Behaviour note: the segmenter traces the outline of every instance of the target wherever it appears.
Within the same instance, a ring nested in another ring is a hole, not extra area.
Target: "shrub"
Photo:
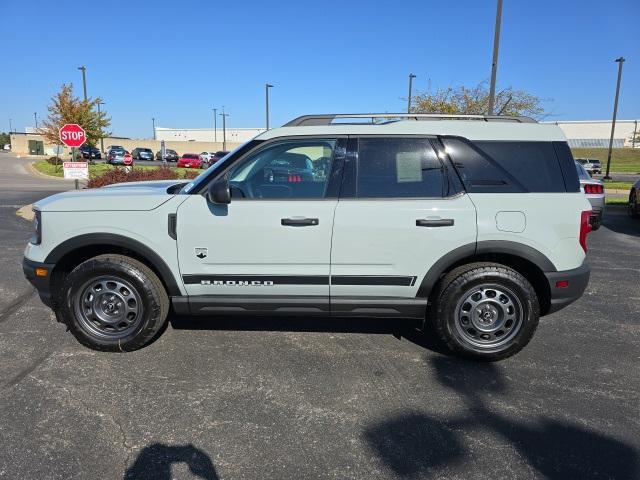
[[[164,180],[168,180],[181,179],[176,170],[165,166],[152,169],[134,169],[130,172],[126,172],[124,168],[117,167],[98,176],[89,180],[86,188],[97,188],[112,184],[119,183],[139,181]]]
[[[185,179],[190,179],[188,180],[194,179],[201,173],[196,171],[190,170],[187,171],[185,171],[184,176]]]
[[[47,163],[51,164],[52,165],[60,165],[64,162],[63,161],[60,157],[54,156],[47,159]]]

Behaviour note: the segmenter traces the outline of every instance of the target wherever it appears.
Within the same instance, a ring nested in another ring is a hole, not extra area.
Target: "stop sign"
[[[78,147],[82,145],[86,140],[86,136],[85,132],[82,127],[77,124],[65,124],[59,131],[59,136],[62,143],[69,147]]]
[[[133,159],[131,155],[132,154],[126,153],[123,158],[123,161],[124,165],[128,166],[132,164],[133,163]]]

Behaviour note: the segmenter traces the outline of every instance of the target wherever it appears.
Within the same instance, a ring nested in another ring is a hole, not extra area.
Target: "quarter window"
[[[443,167],[432,147],[430,141],[425,138],[360,138],[359,145],[357,183],[357,198],[410,198],[443,197]]]
[[[281,142],[267,147],[252,155],[231,170],[228,177],[233,198],[258,199],[319,199],[324,198],[327,186],[336,140],[304,140]]]

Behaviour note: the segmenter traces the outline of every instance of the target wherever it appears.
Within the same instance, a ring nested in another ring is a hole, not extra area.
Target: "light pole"
[[[497,8],[494,35],[493,53],[491,77],[488,104],[488,115],[493,115],[494,109],[495,96],[496,82],[500,36],[502,10],[503,0],[497,0]]]
[[[103,138],[102,133],[102,129],[100,126],[100,138],[101,152],[104,152]],[[106,103],[104,102],[98,102],[97,107],[99,119],[100,121],[101,113],[100,105],[104,105]]]
[[[38,129],[37,112],[34,112],[35,126],[36,131]]]
[[[408,98],[407,113],[410,113],[412,96],[412,83],[414,78],[416,78],[416,75],[410,72],[409,77],[409,83]]]
[[[84,98],[85,103],[87,100],[87,96],[86,77],[86,68],[85,66],[81,66],[77,69],[82,71],[83,88]]]
[[[219,114],[222,118],[223,124],[223,151],[226,151],[226,117],[230,115],[226,113],[225,112],[225,108],[223,105],[222,110],[223,113]]]
[[[214,116],[213,121],[214,119],[214,143],[217,143],[217,108],[213,108]]]
[[[156,118],[152,117],[153,134],[153,139],[156,140],[156,134],[155,123],[155,119]]]
[[[611,133],[608,151],[607,165],[606,172],[604,179],[611,179],[610,174],[610,165],[612,153],[612,149],[617,112],[618,103],[620,86],[621,82],[622,68],[625,61],[624,57],[620,57],[614,60],[618,63],[618,72],[616,90],[614,104]]]
[[[12,125],[12,120],[13,119],[9,118],[9,127],[10,125],[9,133],[11,134],[13,130]]]
[[[265,83],[265,92],[266,112],[266,130],[269,130],[269,89],[274,87],[270,84],[269,83]]]

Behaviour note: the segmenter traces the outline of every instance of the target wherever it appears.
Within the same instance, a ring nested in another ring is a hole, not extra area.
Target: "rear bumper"
[[[548,309],[547,314],[556,312],[569,305],[582,296],[588,284],[590,275],[590,269],[588,265],[583,263],[580,267],[570,270],[555,272],[544,272],[548,282],[551,294],[549,310]],[[557,282],[568,282],[567,287],[559,287]]]
[[[54,264],[48,264],[40,262],[36,262],[24,257],[23,260],[23,271],[26,278],[37,290],[41,300],[44,304],[50,307],[52,306],[51,297],[51,284],[50,279]],[[43,268],[47,270],[48,274],[44,277],[36,276],[36,268]]]

